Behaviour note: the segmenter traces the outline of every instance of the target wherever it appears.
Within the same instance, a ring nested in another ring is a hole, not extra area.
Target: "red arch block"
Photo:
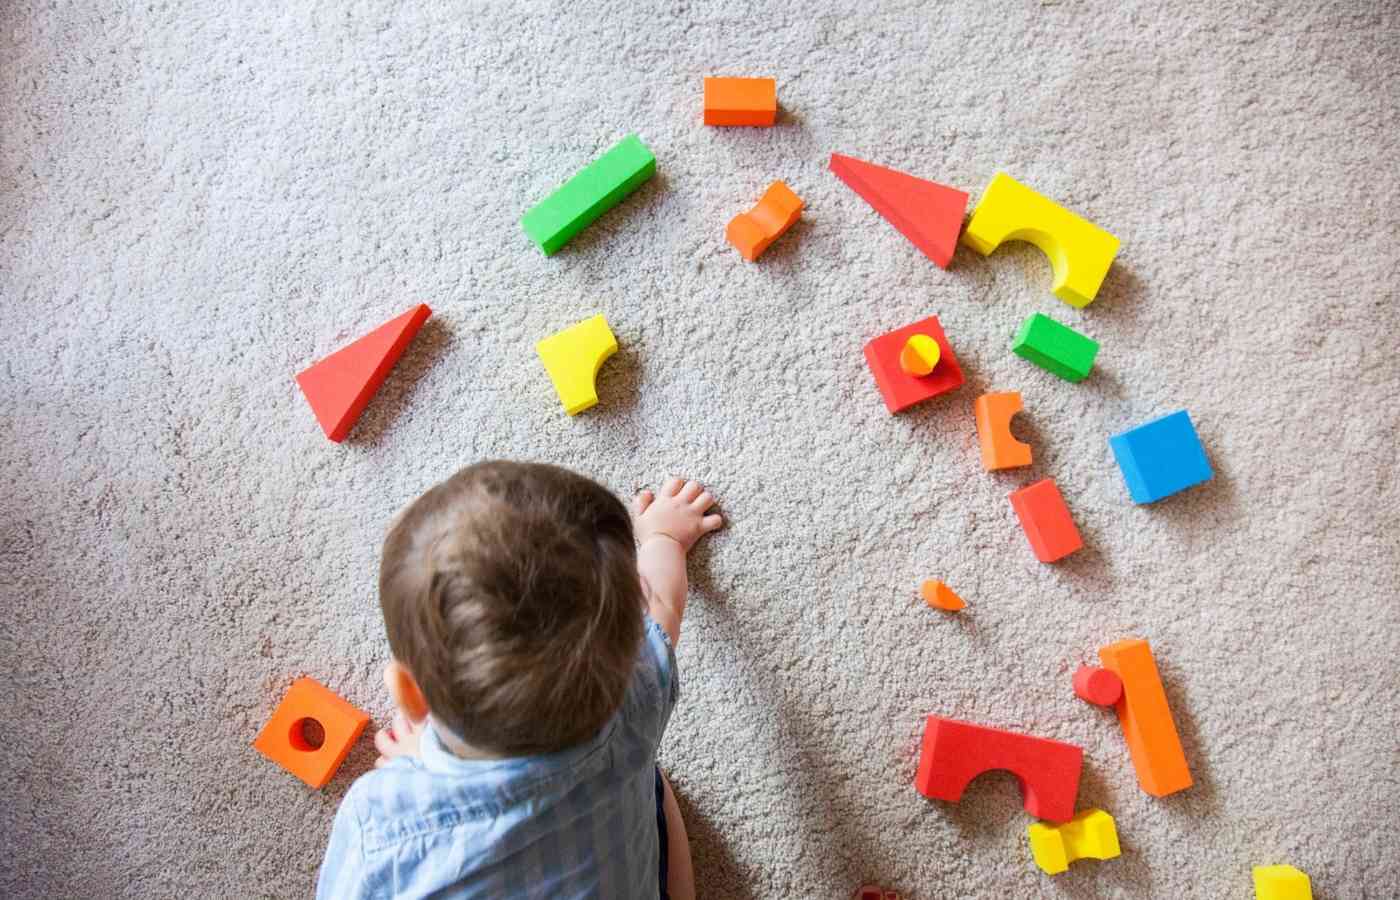
[[[915,785],[921,794],[932,799],[957,802],[970,782],[980,774],[993,770],[1006,770],[1015,775],[1022,789],[1024,810],[1037,817],[1054,822],[1068,822],[1073,816],[1082,767],[1083,750],[1069,744],[929,715],[927,720]]]

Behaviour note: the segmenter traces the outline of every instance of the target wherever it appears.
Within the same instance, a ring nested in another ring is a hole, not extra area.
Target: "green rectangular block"
[[[1039,313],[1034,313],[1023,323],[1013,342],[1013,352],[1064,379],[1073,382],[1081,381],[1089,375],[1099,349],[1099,344],[1075,330]]]
[[[546,198],[526,212],[521,221],[524,231],[548,256],[560,249],[583,229],[649,179],[655,173],[655,157],[636,135],[632,134],[624,138]]]

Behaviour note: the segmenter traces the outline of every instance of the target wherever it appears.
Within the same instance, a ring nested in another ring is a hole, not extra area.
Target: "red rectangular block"
[[[1082,548],[1083,542],[1060,493],[1053,479],[1044,479],[1010,494],[1009,499],[1036,556],[1042,562],[1054,562]]]

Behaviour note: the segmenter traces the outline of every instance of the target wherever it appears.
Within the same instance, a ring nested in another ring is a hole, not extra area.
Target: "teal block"
[[[548,256],[560,249],[582,230],[648,180],[655,173],[655,156],[633,133],[624,138],[546,198],[526,212],[521,221],[525,233]]]
[[[1086,336],[1042,314],[1034,313],[1023,323],[1013,342],[1013,352],[1058,376],[1072,382],[1082,381],[1089,375],[1099,349],[1099,344]]]

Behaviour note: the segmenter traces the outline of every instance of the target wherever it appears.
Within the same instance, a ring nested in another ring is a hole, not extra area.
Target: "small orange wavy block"
[[[804,206],[803,202],[783,181],[776,181],[767,190],[756,206],[732,219],[726,228],[726,238],[747,261],[755,261],[771,244],[797,221]]]

